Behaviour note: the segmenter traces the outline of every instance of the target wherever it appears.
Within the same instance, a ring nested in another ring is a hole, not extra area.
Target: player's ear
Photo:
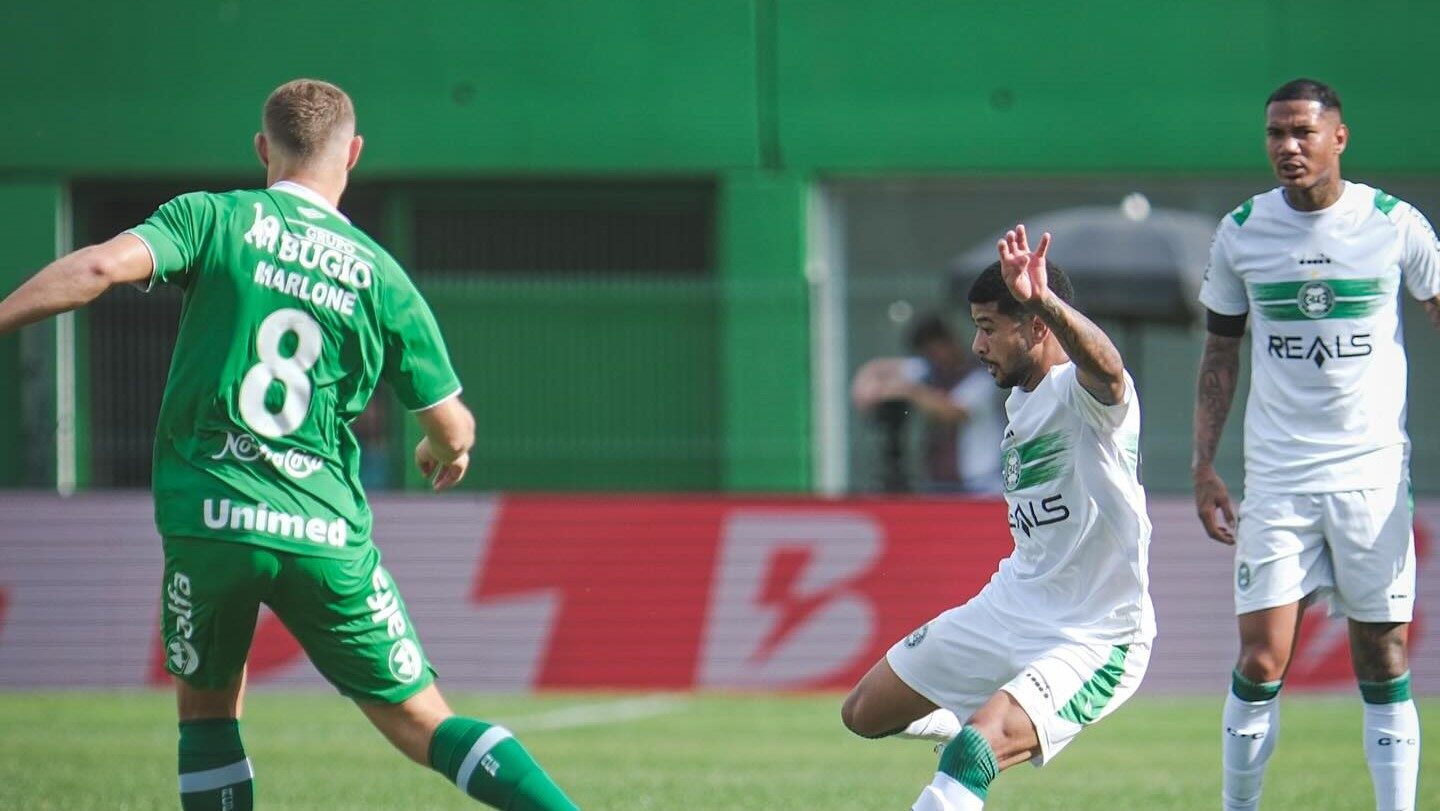
[[[358,162],[363,146],[363,137],[357,134],[351,138],[348,149],[346,171],[351,171]]]
[[[1344,123],[1340,123],[1337,127],[1335,136],[1336,144],[1336,153],[1339,154],[1344,152],[1348,144],[1348,139],[1349,133],[1348,128]]]
[[[268,143],[263,132],[257,132],[254,137],[253,142],[256,153],[262,165],[268,168],[269,164],[268,147]]]
[[[1039,317],[1033,314],[1027,313],[1022,328],[1025,329],[1030,340],[1030,345],[1034,346],[1044,341],[1050,330],[1047,324]]]

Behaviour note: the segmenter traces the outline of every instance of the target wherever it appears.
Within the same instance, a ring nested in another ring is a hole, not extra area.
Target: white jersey
[[[1199,300],[1211,311],[1226,315],[1250,314],[1252,336],[1251,387],[1245,414],[1246,489],[1279,493],[1318,493],[1392,487],[1404,479],[1409,456],[1405,429],[1407,365],[1402,339],[1398,292],[1402,279],[1414,297],[1425,300],[1440,294],[1440,248],[1427,220],[1411,205],[1364,184],[1347,182],[1339,201],[1323,210],[1308,213],[1291,209],[1278,188],[1252,198],[1219,223]]]
[[[1021,636],[1060,636],[1079,641],[1119,644],[1153,640],[1156,627],[1148,588],[1148,548],[1151,535],[1144,490],[1138,479],[1140,414],[1137,392],[1127,372],[1123,401],[1111,406],[1103,405],[1080,386],[1073,362],[1054,366],[1031,393],[1015,388],[1006,403],[1009,422],[1002,450],[1002,478],[1015,548],[976,600],[982,601]]]

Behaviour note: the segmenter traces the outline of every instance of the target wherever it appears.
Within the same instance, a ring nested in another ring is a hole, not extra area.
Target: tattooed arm
[[[1049,290],[1046,255],[1052,238],[1047,232],[1033,251],[1029,248],[1023,223],[1007,233],[998,243],[1003,279],[1016,300],[1047,325],[1076,367],[1077,382],[1100,403],[1111,406],[1122,401],[1125,391],[1123,360],[1113,343],[1099,327]]]
[[[1213,467],[1215,456],[1238,382],[1241,335],[1223,335],[1207,332],[1198,378],[1194,419],[1194,444],[1192,471],[1197,512],[1208,535],[1218,542],[1233,544],[1235,519],[1234,507],[1225,484]]]
[[[1047,325],[1076,367],[1076,377],[1079,384],[1100,403],[1107,405],[1118,404],[1123,399],[1125,390],[1123,359],[1112,341],[1096,324],[1052,293],[1025,304],[1027,308]]]

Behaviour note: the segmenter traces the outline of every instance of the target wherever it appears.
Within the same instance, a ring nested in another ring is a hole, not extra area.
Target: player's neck
[[[278,167],[267,174],[267,186],[284,181],[302,186],[316,193],[329,202],[332,207],[337,209],[348,179],[347,174],[341,171],[338,176],[327,172],[302,169],[284,169]]]
[[[1043,381],[1053,367],[1070,361],[1069,357],[1058,343],[1047,341],[1045,348],[1020,386],[1023,391],[1031,392]]]
[[[1294,210],[1310,212],[1323,210],[1336,203],[1344,192],[1344,181],[1339,176],[1307,188],[1297,188],[1287,187],[1283,189],[1283,196],[1287,204]]]

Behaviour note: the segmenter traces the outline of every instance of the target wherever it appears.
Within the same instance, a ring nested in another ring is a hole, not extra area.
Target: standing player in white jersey
[[[967,295],[977,331],[973,349],[1000,387],[1013,390],[1006,404],[1008,423],[1002,445],[1002,478],[1015,548],[979,595],[927,623],[891,648],[847,697],[841,713],[846,726],[858,735],[874,738],[896,734],[947,739],[935,777],[913,806],[916,811],[970,811],[981,808],[998,771],[1028,761],[1043,766],[1085,727],[1113,711],[1135,692],[1145,671],[1155,628],[1148,588],[1147,559],[1151,528],[1138,475],[1139,405],[1134,385],[1115,346],[1096,325],[1070,306],[1071,284],[1059,267],[1047,267],[1048,233],[1033,252],[1020,225],[999,243],[1001,261],[985,269]]]
[[[1266,100],[1266,148],[1280,187],[1250,199],[1219,223],[1201,296],[1208,330],[1197,386],[1193,471],[1197,510],[1210,538],[1235,546],[1235,599],[1241,647],[1223,717],[1223,808],[1257,809],[1264,770],[1278,737],[1278,694],[1292,655],[1303,609],[1316,595],[1329,594],[1333,611],[1348,617],[1353,667],[1364,702],[1364,746],[1380,811],[1415,808],[1421,730],[1410,690],[1406,640],[1414,602],[1415,563],[1405,422],[1406,366],[1397,298],[1402,283],[1440,325],[1440,247],[1426,219],[1412,206],[1375,188],[1341,179],[1339,158],[1349,142],[1339,100],[1331,87],[1301,78],[1281,86]],[[1245,418],[1245,493],[1237,522],[1231,500],[1212,463],[1238,379],[1239,347],[1248,316],[1252,317],[1251,387]]]

